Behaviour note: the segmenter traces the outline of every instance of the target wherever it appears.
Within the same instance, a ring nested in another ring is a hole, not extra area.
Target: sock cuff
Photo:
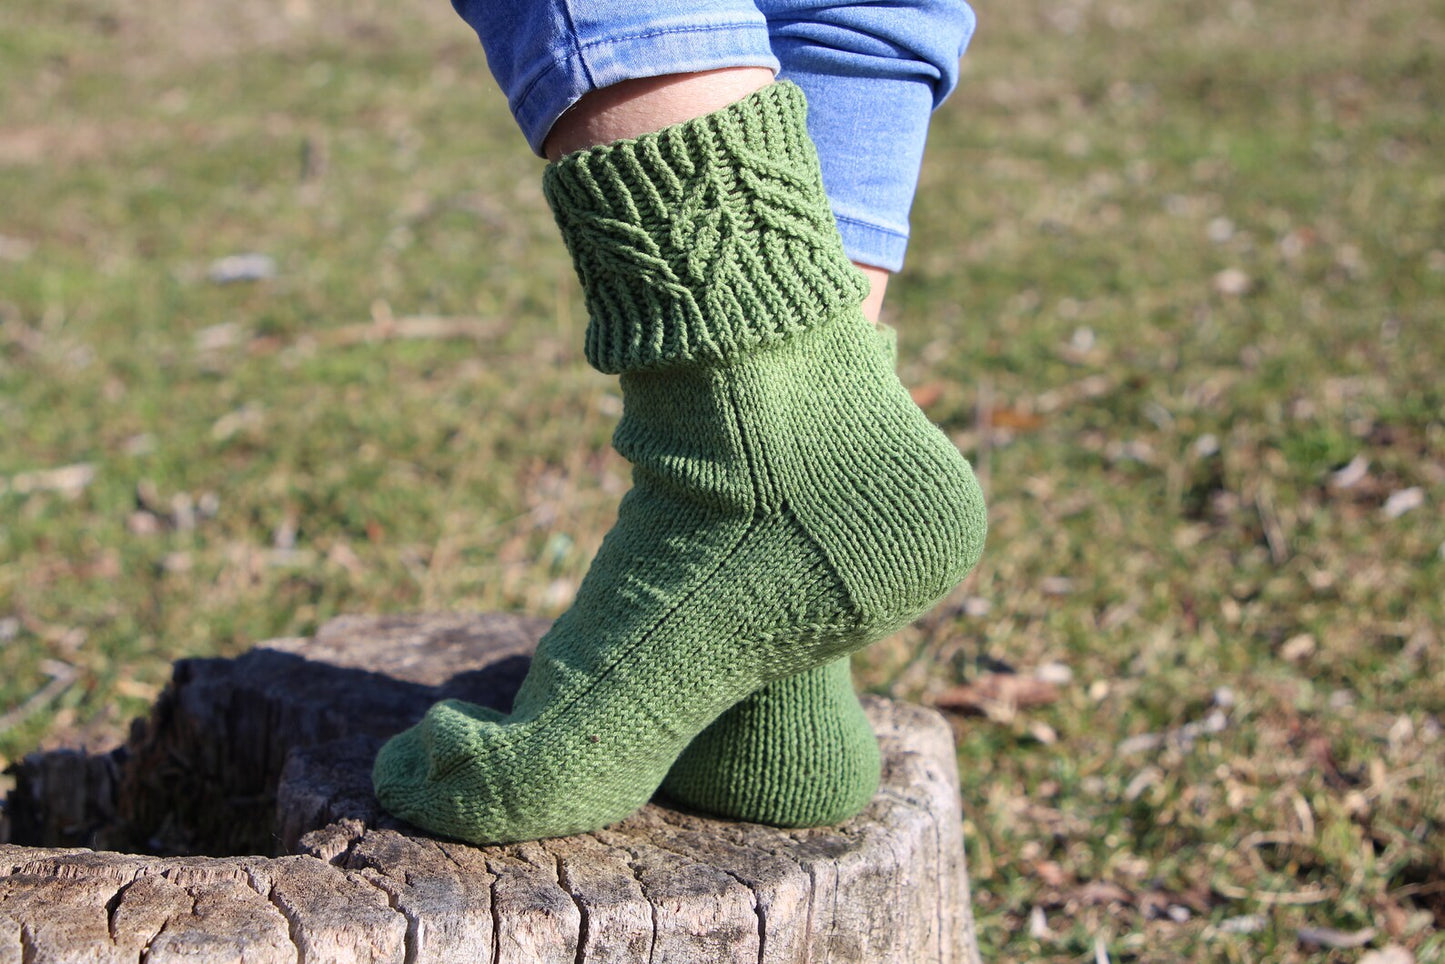
[[[799,87],[782,81],[721,110],[638,138],[570,154],[546,168],[543,186],[581,280],[590,317],[585,352],[594,368],[611,373],[720,361],[822,323],[839,307],[858,304],[867,293],[867,280],[848,262],[823,188],[816,153],[806,129],[806,102]]]

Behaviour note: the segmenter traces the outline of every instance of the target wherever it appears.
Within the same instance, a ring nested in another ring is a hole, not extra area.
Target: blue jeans
[[[563,112],[588,92],[629,79],[740,66],[765,66],[802,87],[809,100],[809,131],[818,149],[824,182],[850,259],[894,271],[901,267],[908,234],[908,214],[915,190],[931,111],[954,89],[959,61],[974,29],[974,15],[965,0],[526,0],[453,0],[454,7],[479,35],[491,69],[532,149],[540,154],[548,132]]]

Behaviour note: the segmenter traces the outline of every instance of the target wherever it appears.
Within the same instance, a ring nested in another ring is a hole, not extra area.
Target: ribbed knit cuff
[[[591,365],[607,373],[719,361],[821,323],[838,307],[861,302],[868,282],[847,260],[822,185],[816,154],[806,130],[806,105],[800,88],[786,82],[771,85],[722,110],[638,138],[571,154],[546,168],[543,186],[581,280],[590,317],[585,352]]]

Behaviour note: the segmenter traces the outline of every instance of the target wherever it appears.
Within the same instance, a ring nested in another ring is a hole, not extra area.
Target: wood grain
[[[864,814],[837,827],[791,830],[707,818],[657,801],[625,821],[589,834],[516,845],[482,848],[429,836],[380,812],[369,786],[370,761],[382,740],[416,720],[436,698],[455,697],[507,709],[545,623],[531,618],[487,615],[342,617],[310,639],[276,640],[233,660],[181,660],[149,719],[137,723],[126,746],[100,755],[61,750],[22,761],[8,806],[15,843],[0,845],[0,964],[58,962],[437,962],[763,964],[870,962],[881,964],[974,964],[978,961],[964,860],[954,747],[948,726],[932,711],[870,697],[864,702],[883,749],[885,770],[880,790]]]

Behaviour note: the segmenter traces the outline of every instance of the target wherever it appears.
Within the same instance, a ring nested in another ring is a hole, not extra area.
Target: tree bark
[[[302,962],[755,962],[977,963],[978,958],[964,862],[954,746],[947,724],[932,711],[875,698],[864,700],[884,752],[883,785],[864,814],[837,827],[789,830],[708,818],[656,802],[625,821],[589,834],[517,845],[478,847],[431,837],[380,812],[370,788],[370,762],[382,740],[415,721],[435,699],[455,697],[507,709],[545,623],[506,614],[462,616],[348,617],[329,622],[314,638],[273,641],[234,660],[182,660],[148,721],[137,722],[126,747],[92,757],[72,751],[31,756],[20,765],[8,809],[16,844],[0,844],[0,964],[95,961]]]

